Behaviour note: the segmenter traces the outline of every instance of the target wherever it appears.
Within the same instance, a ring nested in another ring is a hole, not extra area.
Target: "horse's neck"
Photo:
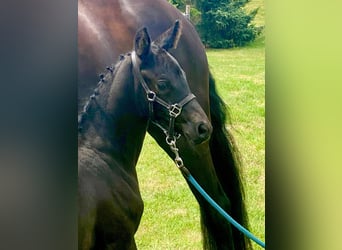
[[[134,168],[138,159],[142,146],[147,126],[147,120],[139,115],[137,108],[135,97],[134,82],[129,62],[124,62],[117,71],[112,84],[108,89],[104,89],[107,97],[105,101],[101,100],[97,101],[92,105],[93,113],[87,124],[87,129],[82,136],[81,143],[101,153],[109,161],[117,162],[130,168]],[[99,98],[102,98],[100,92]]]

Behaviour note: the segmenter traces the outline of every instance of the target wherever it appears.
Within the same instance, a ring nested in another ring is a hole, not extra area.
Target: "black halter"
[[[140,70],[138,66],[136,53],[133,51],[131,55],[133,67],[133,73],[134,75],[142,85],[146,93],[146,97],[149,104],[149,117],[150,121],[164,131],[167,137],[166,136],[166,141],[173,140],[176,135],[174,129],[174,124],[175,120],[181,113],[183,107],[192,100],[196,98],[194,94],[190,93],[181,100],[180,102],[172,104],[171,105],[166,102],[157,96],[156,93],[149,89],[147,84],[141,75]],[[156,121],[153,120],[153,104],[154,102],[158,103],[169,111],[169,126],[167,130],[160,124]]]

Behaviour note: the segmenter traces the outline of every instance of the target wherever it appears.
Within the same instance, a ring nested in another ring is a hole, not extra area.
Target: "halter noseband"
[[[171,105],[157,96],[156,93],[149,89],[147,84],[141,74],[137,61],[137,56],[134,50],[131,54],[133,69],[133,73],[134,75],[142,85],[146,93],[146,97],[149,104],[149,117],[150,121],[164,131],[163,132],[167,135],[166,139],[167,141],[174,140],[175,135],[174,126],[175,119],[180,115],[183,107],[192,100],[196,98],[194,94],[190,93],[179,102]],[[169,111],[169,126],[167,130],[160,124],[156,121],[152,120],[153,116],[153,104],[154,102],[158,103]]]

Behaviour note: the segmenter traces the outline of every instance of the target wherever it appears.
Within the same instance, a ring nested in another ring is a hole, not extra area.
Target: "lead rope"
[[[166,142],[169,146],[171,150],[175,155],[174,161],[176,165],[183,175],[196,189],[208,202],[211,206],[217,210],[226,220],[234,226],[247,237],[262,247],[265,248],[265,243],[263,242],[255,236],[235,220],[215,202],[205,191],[192,176],[189,171],[184,165],[183,161],[179,154],[179,150],[176,145],[176,137],[172,137],[168,136],[166,138]]]

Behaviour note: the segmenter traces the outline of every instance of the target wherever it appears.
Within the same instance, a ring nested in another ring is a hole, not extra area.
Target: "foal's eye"
[[[160,91],[165,91],[169,89],[169,81],[165,79],[160,79],[161,80],[158,80],[157,84],[159,92]]]

